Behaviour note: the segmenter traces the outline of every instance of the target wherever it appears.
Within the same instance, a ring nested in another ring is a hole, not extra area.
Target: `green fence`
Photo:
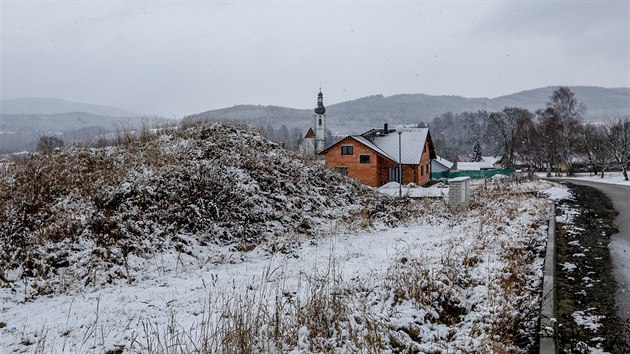
[[[460,171],[452,172],[446,171],[434,173],[431,173],[431,178],[436,180],[443,179],[449,179],[459,177],[470,177],[473,179],[477,179],[488,178],[493,176],[497,174],[507,175],[511,175],[514,173],[514,169],[508,168],[506,169],[495,169],[476,171]]]

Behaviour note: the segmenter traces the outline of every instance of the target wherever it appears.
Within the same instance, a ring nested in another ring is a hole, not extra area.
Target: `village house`
[[[326,165],[340,173],[359,180],[368,185],[378,187],[392,181],[399,182],[399,162],[402,163],[402,184],[414,183],[421,186],[430,180],[431,167],[431,159],[437,158],[428,128],[415,128],[389,129],[386,123],[382,129],[373,129],[359,135],[350,135],[321,151],[319,155],[324,157]]]
[[[442,173],[447,172],[451,170],[454,164],[454,163],[449,161],[446,159],[439,156],[438,155],[435,159],[431,160],[431,173]]]

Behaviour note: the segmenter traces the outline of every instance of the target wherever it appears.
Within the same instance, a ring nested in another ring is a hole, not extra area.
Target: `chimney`
[[[388,132],[388,124],[386,121],[384,124],[384,133],[387,134]]]

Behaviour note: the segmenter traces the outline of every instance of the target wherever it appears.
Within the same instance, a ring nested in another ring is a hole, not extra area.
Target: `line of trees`
[[[606,124],[586,123],[581,120],[587,107],[577,101],[572,91],[566,87],[559,87],[552,95],[545,108],[532,113],[520,108],[505,108],[502,112],[490,113],[490,127],[498,132],[502,139],[502,149],[505,165],[514,166],[516,156],[520,162],[537,169],[545,168],[549,177],[554,171],[557,175],[561,170],[572,176],[576,171],[576,165],[585,168],[590,167],[594,173],[601,173],[602,178],[605,171],[612,167],[620,168],[627,181],[627,171],[630,160],[630,121],[629,117],[619,118]]]
[[[621,169],[627,181],[627,170],[630,163],[630,117],[619,118],[606,124],[586,123],[582,121],[586,107],[577,100],[573,92],[568,87],[559,87],[550,97],[545,107],[534,112],[518,107],[506,107],[502,111],[489,113],[482,111],[474,113],[466,112],[456,115],[447,113],[435,118],[429,125],[432,131],[438,155],[454,160],[460,155],[481,150],[489,154],[503,156],[502,163],[505,167],[524,166],[532,170],[545,170],[549,176],[562,170],[570,175],[575,174],[577,167],[590,168],[592,172],[603,174],[605,170],[613,167]]]

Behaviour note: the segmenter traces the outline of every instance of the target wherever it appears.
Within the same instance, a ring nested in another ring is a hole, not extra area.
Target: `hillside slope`
[[[507,106],[515,106],[525,108],[532,111],[544,107],[550,95],[557,86],[550,86],[494,98],[468,98],[457,96],[436,96],[421,94],[403,94],[386,97],[379,95],[370,96],[327,106],[328,124],[334,134],[354,134],[362,132],[372,127],[380,127],[386,120],[392,126],[399,124],[412,124],[422,122],[429,122],[435,117],[447,112],[458,113],[466,111],[475,112],[479,110],[498,111]],[[206,118],[236,121],[259,125],[273,124],[277,127],[284,123],[287,127],[299,127],[305,129],[311,124],[312,109],[297,109],[273,106],[257,106],[245,105],[223,109],[208,111],[184,118],[185,121],[192,121]],[[599,120],[630,114],[630,88],[609,88],[582,86],[571,86],[577,99],[587,106],[586,118],[590,120]]]
[[[117,131],[136,129],[144,125],[151,128],[156,125],[164,125],[174,121],[168,119],[140,117],[123,117],[109,116],[80,112],[69,112],[71,113],[48,114],[0,114],[0,155],[23,151],[31,151],[35,150],[40,136],[51,135],[56,136],[64,140],[68,145],[74,142],[88,143]]]
[[[23,160],[0,163],[0,257],[0,285],[13,287],[23,283],[31,284],[26,291],[33,296],[67,291],[88,284],[99,286],[122,279],[132,282],[134,277],[129,268],[130,258],[142,264],[142,258],[160,252],[178,252],[194,257],[205,247],[232,245],[234,250],[247,251],[259,247],[269,252],[288,251],[304,239],[344,228],[367,227],[373,222],[386,223],[403,220],[418,212],[417,208],[376,194],[373,190],[331,171],[318,162],[304,160],[261,137],[256,131],[241,126],[219,123],[210,123],[163,131],[156,135],[146,135],[118,146],[100,149],[77,148],[45,154],[35,154]]]

